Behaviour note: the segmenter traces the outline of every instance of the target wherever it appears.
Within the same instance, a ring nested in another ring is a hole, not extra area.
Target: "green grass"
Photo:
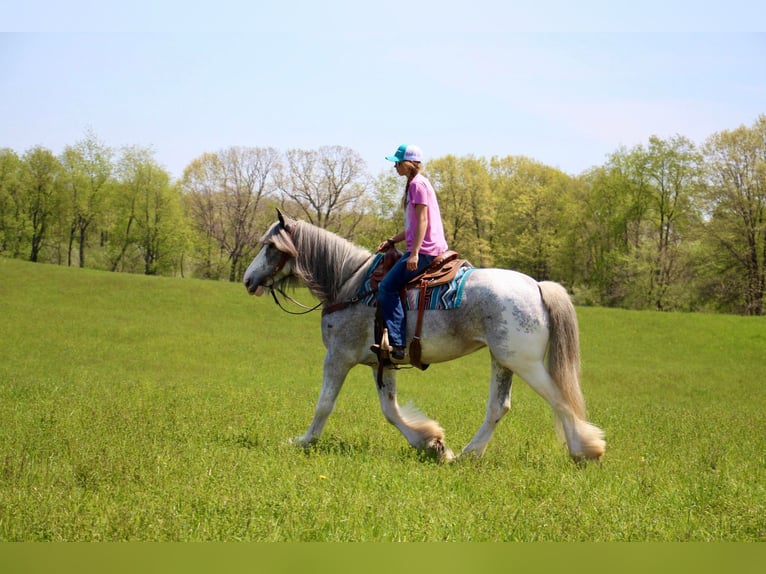
[[[421,457],[381,415],[370,370],[360,367],[351,372],[321,441],[307,452],[289,445],[286,439],[302,434],[310,421],[320,385],[323,352],[317,313],[302,317],[285,316],[268,298],[250,298],[238,284],[123,275],[25,263],[0,258],[0,541],[38,540],[503,541],[759,541],[766,539],[766,319],[712,315],[663,314],[580,307],[584,388],[591,420],[606,430],[608,447],[604,463],[577,467],[555,436],[550,408],[519,379],[514,386],[512,410],[500,425],[484,457],[441,466]],[[446,428],[448,445],[457,451],[468,442],[483,418],[489,375],[488,356],[481,352],[456,362],[400,373],[400,403],[411,401]]]

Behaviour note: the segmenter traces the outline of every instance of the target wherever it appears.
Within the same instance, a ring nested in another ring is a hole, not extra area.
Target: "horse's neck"
[[[310,249],[300,249],[301,266],[307,272],[309,287],[320,299],[331,302],[347,296],[350,291],[352,297],[361,283],[366,267],[365,262],[371,259],[371,254],[362,248],[326,230],[316,228],[310,232],[314,235],[309,239],[313,244]]]

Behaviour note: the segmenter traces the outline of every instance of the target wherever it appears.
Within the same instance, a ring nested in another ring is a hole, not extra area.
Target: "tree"
[[[403,227],[403,211],[402,204],[403,182],[400,176],[388,171],[381,173],[372,181],[371,196],[367,205],[363,211],[364,217],[354,229],[354,241],[372,250],[376,248],[383,239],[390,237],[400,232]]]
[[[129,269],[133,267],[125,261],[137,242],[135,226],[138,213],[138,202],[144,182],[142,165],[146,159],[147,152],[138,148],[125,148],[116,165],[116,172],[117,182],[113,189],[109,203],[109,216],[104,223],[107,230],[109,247],[107,256],[110,270],[115,271]]]
[[[155,164],[146,164],[144,176],[146,183],[141,196],[140,211],[137,219],[139,235],[138,243],[144,264],[144,273],[150,275],[167,272],[174,268],[183,252],[184,238],[180,192],[178,188],[170,185],[169,176],[166,171]]]
[[[598,290],[597,303],[642,308],[650,306],[660,310],[681,305],[684,299],[689,300],[688,287],[690,262],[685,241],[690,238],[690,227],[696,216],[695,196],[699,187],[700,171],[700,157],[689,139],[678,136],[667,140],[651,137],[648,148],[637,146],[629,150],[623,148],[612,154],[603,167],[592,170],[583,179],[586,183],[586,193],[580,199],[585,210],[580,224],[588,257],[584,263],[585,282]]]
[[[279,162],[279,155],[274,148],[253,148],[233,147],[214,154],[204,154],[192,162],[184,172],[182,186],[189,199],[189,205],[195,228],[206,238],[206,274],[213,274],[213,244],[226,255],[229,265],[229,280],[234,281],[243,273],[242,263],[257,245],[259,229],[257,216],[261,200],[273,193],[273,174]]]
[[[221,182],[224,178],[222,166],[216,154],[206,153],[194,160],[185,168],[181,184],[183,191],[187,211],[191,220],[192,227],[197,233],[200,240],[198,246],[202,258],[201,275],[206,278],[214,278],[220,275],[217,269],[216,258],[216,251],[221,251],[219,238],[222,234],[220,200],[221,194],[220,190]]]
[[[450,155],[427,162],[428,174],[437,193],[448,242],[451,248],[457,250],[465,257],[480,266],[489,266],[493,264],[492,237],[495,221],[495,197],[492,192],[487,162],[470,156],[459,158]]]
[[[170,175],[154,161],[152,150],[133,146],[124,148],[117,164],[117,179],[110,203],[112,222],[109,235],[110,251],[110,266],[113,271],[122,268],[133,269],[136,259],[140,259],[143,272],[148,275],[172,270],[181,256],[186,242],[185,226],[181,206],[180,191],[170,184]]]
[[[631,194],[624,153],[619,152],[612,155],[604,166],[594,168],[581,176],[582,186],[578,187],[574,202],[581,207],[580,215],[574,224],[579,230],[581,249],[581,282],[595,295],[587,302],[609,306],[621,305],[625,297],[628,272],[627,261],[631,248],[640,243],[640,218],[635,217],[644,211],[636,206],[635,194]]]
[[[50,150],[40,147],[35,147],[24,155],[24,164],[22,170],[22,188],[26,197],[25,205],[30,234],[30,242],[31,246],[29,260],[33,262],[37,262],[52,219],[57,209],[59,201],[59,178],[61,167],[57,159]]]
[[[680,283],[684,266],[683,240],[691,222],[696,220],[696,197],[701,181],[701,158],[692,142],[680,135],[666,140],[651,136],[644,164],[651,186],[653,206],[654,250],[650,263],[650,272],[648,296],[653,307],[660,311],[666,308],[668,292],[675,287],[684,287]]]
[[[277,151],[272,148],[230,148],[220,154],[225,174],[224,197],[223,205],[229,232],[224,235],[230,263],[229,281],[234,281],[245,272],[241,269],[243,256],[249,255],[257,243],[259,230],[256,217],[261,200],[273,192],[273,172],[279,161]]]
[[[719,286],[714,290],[717,296],[749,315],[762,315],[764,311],[764,288],[766,281],[764,261],[766,257],[766,115],[761,115],[751,128],[743,126],[731,131],[724,131],[711,135],[705,143],[703,150],[707,167],[707,184],[705,196],[705,209],[708,219],[707,230],[719,257],[718,274]]]
[[[325,146],[315,150],[290,149],[286,155],[286,164],[279,174],[277,185],[283,197],[283,206],[287,203],[292,203],[302,212],[311,223],[319,227],[328,229],[349,238],[353,237],[354,231],[364,212],[365,198],[369,185],[366,173],[366,164],[358,154],[349,148],[338,146]]]
[[[561,230],[567,226],[564,220],[565,206],[570,199],[570,178],[560,171],[524,157],[492,158],[491,167],[492,185],[499,205],[504,206],[496,214],[495,253],[500,265],[520,270],[540,280],[553,278],[562,279],[556,264],[564,235]]]
[[[0,253],[8,252],[14,257],[19,257],[22,244],[24,223],[22,194],[21,189],[21,178],[23,162],[13,150],[6,148],[0,150]]]
[[[85,250],[87,242],[87,234],[92,225],[102,213],[102,208],[111,180],[113,150],[98,141],[94,134],[88,132],[84,139],[72,146],[66,146],[61,161],[63,165],[63,179],[67,192],[71,216],[67,264],[72,266],[72,252],[75,240],[79,247],[79,267],[85,267]]]

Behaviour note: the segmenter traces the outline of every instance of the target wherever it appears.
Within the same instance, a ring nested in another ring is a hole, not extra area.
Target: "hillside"
[[[763,318],[579,308],[584,388],[591,419],[608,432],[605,462],[578,469],[555,438],[547,405],[520,381],[515,381],[512,410],[501,424],[484,458],[441,467],[422,460],[382,417],[369,369],[353,369],[319,445],[304,452],[286,442],[306,429],[319,392],[323,354],[317,313],[298,318],[283,314],[269,298],[250,298],[240,284],[117,274],[26,263],[0,258],[0,497],[0,540],[612,540],[766,540],[766,360],[766,322]],[[457,452],[472,437],[484,414],[489,367],[485,351],[462,360],[399,374],[400,403],[413,402],[445,427],[448,444]]]

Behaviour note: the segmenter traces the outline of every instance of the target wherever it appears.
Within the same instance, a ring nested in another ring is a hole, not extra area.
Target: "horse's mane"
[[[290,221],[288,225],[289,231],[277,221],[262,238],[262,242],[271,242],[275,248],[294,257],[294,274],[307,285],[311,292],[323,302],[332,302],[340,299],[353,297],[362,281],[366,267],[365,263],[372,258],[370,252],[333,233],[302,221]]]

